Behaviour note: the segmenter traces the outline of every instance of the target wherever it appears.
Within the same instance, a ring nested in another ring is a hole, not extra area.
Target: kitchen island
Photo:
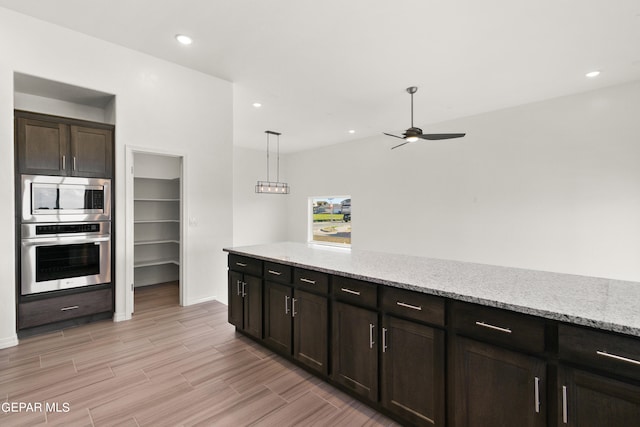
[[[416,425],[581,425],[632,425],[640,416],[640,283],[461,262],[285,242],[274,244],[225,249],[229,254],[229,319],[243,332],[364,401],[404,423]]]

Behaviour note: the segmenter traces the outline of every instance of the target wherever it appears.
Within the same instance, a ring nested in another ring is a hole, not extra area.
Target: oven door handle
[[[80,238],[76,237],[68,238],[50,238],[28,239],[22,239],[22,246],[52,246],[61,245],[80,244],[84,244],[106,242],[110,240],[111,236],[102,236],[100,237],[94,237]]]

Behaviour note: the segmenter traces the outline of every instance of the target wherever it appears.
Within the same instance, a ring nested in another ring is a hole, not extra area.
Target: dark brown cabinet
[[[22,303],[18,307],[18,325],[20,329],[30,328],[56,322],[64,321],[84,316],[110,312],[113,312],[113,294],[111,289],[102,289],[93,291],[83,292]]]
[[[637,426],[640,421],[640,385],[632,384],[581,370],[561,366],[559,370],[558,385],[558,426],[579,427]]]
[[[442,298],[395,288],[381,287],[381,309],[383,310],[381,344],[381,368],[380,385],[382,405],[391,412],[417,426],[445,426],[445,333],[443,329],[445,325],[445,302]]]
[[[332,371],[331,378],[359,395],[373,402],[378,401],[378,312],[339,302],[335,302],[332,308]]]
[[[247,331],[247,307],[248,279],[253,276],[256,296],[263,285],[264,301],[257,300],[249,305],[264,307],[264,318],[257,307],[253,319],[262,319],[264,344],[281,354],[317,372],[320,376],[405,425],[469,427],[502,426],[534,427],[551,426],[636,426],[640,417],[640,338],[577,326],[526,314],[452,299],[299,267],[229,254],[229,320],[241,330]]]
[[[326,297],[314,294],[273,282],[265,282],[264,309],[265,320],[264,325],[264,340],[266,344],[275,350],[288,355],[293,354],[294,358],[308,367],[324,375],[328,375],[328,330],[327,323],[328,302]]]
[[[558,396],[558,426],[598,427],[603,426],[628,426],[637,425],[640,421],[640,340],[634,337],[624,336],[591,329],[561,324],[558,329],[559,343],[559,357],[562,362],[559,368],[557,392]]]
[[[104,124],[85,122],[32,113],[16,111],[16,124],[18,171],[22,174],[31,174],[111,178],[113,174],[113,126]]]
[[[382,367],[380,384],[382,405],[390,411],[417,426],[444,426],[445,400],[445,331],[390,316],[384,316],[382,326]]]
[[[293,346],[294,358],[308,367],[324,375],[328,375],[328,299],[324,296],[316,295],[296,288],[292,302],[293,329],[294,333]]]
[[[453,403],[449,408],[452,425],[457,427],[484,426],[492,425],[533,427],[547,425],[548,402],[546,398],[547,382],[547,366],[543,353],[545,349],[545,324],[542,319],[508,311],[455,301],[451,305],[451,318],[455,335],[451,337],[452,367],[449,371],[450,393]]]
[[[454,391],[453,414],[453,425],[458,427],[511,426],[533,427],[546,425],[546,364],[543,360],[505,349],[493,345],[464,338],[457,337],[455,341],[453,372],[454,381],[452,386]]]
[[[228,321],[236,327],[257,338],[262,338],[262,279],[242,272],[230,270],[228,274]]]
[[[292,344],[292,323],[293,289],[289,286],[266,281],[264,288],[264,342],[276,351],[287,354],[291,354]]]

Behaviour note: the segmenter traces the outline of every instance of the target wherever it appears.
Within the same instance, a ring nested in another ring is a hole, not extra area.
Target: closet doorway
[[[133,245],[133,273],[131,310],[132,314],[164,306],[182,305],[183,297],[183,250],[183,220],[182,216],[183,204],[183,156],[140,151],[133,150],[131,154],[132,163]]]

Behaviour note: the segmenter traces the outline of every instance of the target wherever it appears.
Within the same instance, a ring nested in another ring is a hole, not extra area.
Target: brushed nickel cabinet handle
[[[242,267],[246,267],[247,265],[246,263],[236,262],[236,265]]]
[[[624,362],[636,365],[640,365],[640,361],[628,358],[603,351],[596,351],[596,354],[600,356],[605,357]]]
[[[289,312],[289,306],[288,301],[290,297],[286,295],[285,294],[284,300],[285,298],[285,314],[288,314]]]
[[[482,327],[490,329],[509,334],[512,333],[511,329],[502,327],[496,326],[482,322],[476,321],[475,324]]]
[[[268,270],[268,273],[278,276],[279,276],[283,273],[276,271],[272,270]]]
[[[373,336],[373,330],[375,326],[376,325],[370,324],[369,325],[369,336],[370,340],[369,341],[370,349],[372,349],[374,344],[375,344]]]
[[[247,283],[243,281],[242,284],[242,295],[243,299],[247,295],[245,290],[246,284]]]
[[[61,308],[60,311],[68,311],[77,309],[80,307],[77,305],[73,306],[70,306]]]
[[[539,387],[540,379],[537,377],[535,377],[534,387],[535,399],[535,412],[538,413],[540,412],[540,391]]]
[[[316,283],[316,281],[304,278],[300,278],[300,281],[306,283],[315,285]]]
[[[66,169],[66,156],[64,155],[62,155],[62,170]]]
[[[387,348],[387,342],[386,338],[387,328],[382,327],[382,352],[385,353]]]
[[[399,306],[415,310],[420,311],[422,310],[422,307],[409,304],[402,302],[398,301],[395,303]]]
[[[75,172],[76,168],[76,156],[73,156],[73,169]]]
[[[242,281],[241,280],[237,280],[237,296],[240,296],[241,294],[240,289],[240,285],[241,287]]]
[[[295,309],[295,304],[297,300],[298,299],[292,298],[292,317],[295,317],[297,313]]]
[[[562,419],[564,424],[568,423],[567,392],[567,388],[566,386],[562,386]]]
[[[360,292],[359,291],[355,291],[347,288],[341,288],[341,291],[351,294],[359,296],[360,294]]]

